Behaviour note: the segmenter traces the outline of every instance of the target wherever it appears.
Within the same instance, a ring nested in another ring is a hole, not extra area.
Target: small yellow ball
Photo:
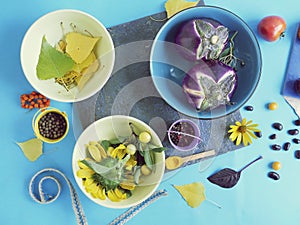
[[[268,106],[269,110],[276,110],[278,108],[278,104],[275,102],[271,102],[271,104],[270,102]]]
[[[143,143],[145,143],[145,144],[150,142],[151,138],[151,136],[148,132],[144,131],[145,132],[141,132],[139,136],[139,140]]]
[[[281,163],[277,161],[276,161],[272,163],[272,168],[275,170],[279,170],[281,167]]]

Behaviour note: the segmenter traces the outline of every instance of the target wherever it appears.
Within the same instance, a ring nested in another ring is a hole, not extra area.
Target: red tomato
[[[268,17],[264,17],[259,23],[257,29],[258,27],[258,33],[266,40],[270,42],[276,41],[279,37],[283,37],[285,29],[286,29],[286,23],[284,19],[282,17],[278,16],[266,16]]]

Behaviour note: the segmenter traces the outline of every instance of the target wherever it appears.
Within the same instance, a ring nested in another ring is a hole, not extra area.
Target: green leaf
[[[103,148],[107,151],[110,146],[110,142],[108,140],[105,140],[101,141],[101,144]]]
[[[109,167],[101,165],[100,164],[95,162],[91,160],[83,160],[81,161],[97,173],[100,174],[104,174],[108,172],[112,169],[113,169],[113,167]]]
[[[43,36],[39,58],[37,68],[36,67],[37,77],[41,80],[45,80],[55,78],[59,78],[63,76],[68,72],[71,71],[75,63],[72,59],[72,58],[53,47],[48,43],[45,37],[46,36]]]
[[[153,159],[153,155],[152,157],[151,152],[153,153],[154,152],[150,151],[148,148],[144,150],[144,156],[143,154],[145,162],[148,167],[152,170],[154,162]]]
[[[164,151],[167,149],[164,147],[156,147],[158,148],[153,148],[152,151],[156,152],[160,152],[159,153]]]

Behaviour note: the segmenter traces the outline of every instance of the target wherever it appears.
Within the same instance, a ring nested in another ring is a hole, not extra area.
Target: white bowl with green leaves
[[[62,102],[77,102],[89,98],[100,90],[108,80],[112,72],[115,60],[115,53],[112,39],[108,31],[104,25],[94,17],[84,12],[78,10],[65,9],[50,12],[42,16],[33,23],[27,31],[22,42],[20,55],[22,68],[27,79],[34,89],[51,99]]]
[[[73,153],[72,165],[74,177],[78,185],[84,194],[93,201],[98,204],[110,208],[127,208],[138,204],[150,197],[159,185],[163,177],[165,169],[165,158],[164,149],[160,139],[153,129],[145,123],[133,117],[120,115],[115,115],[102,118],[94,122],[85,129],[79,137],[75,145]]]

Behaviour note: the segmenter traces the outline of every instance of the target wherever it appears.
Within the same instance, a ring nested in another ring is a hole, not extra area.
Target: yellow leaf
[[[96,59],[95,53],[93,52],[91,52],[87,58],[81,63],[77,64],[74,65],[73,70],[77,72],[77,73],[81,73],[83,69],[88,68]]]
[[[17,142],[17,144],[21,149],[28,160],[33,161],[34,161],[39,158],[42,154],[42,146],[43,142],[39,139],[38,138],[34,138],[24,142]]]
[[[167,14],[167,18],[169,18],[171,17],[177,13],[183,10],[189,8],[194,7],[201,1],[199,0],[195,2],[188,1],[182,0],[169,0],[165,3],[165,7]]]
[[[190,207],[195,208],[199,206],[206,198],[205,195],[205,189],[203,184],[199,182],[195,182],[193,183],[180,186],[174,185],[175,188],[181,195]]]
[[[66,53],[69,54],[72,59],[77,63],[82,63],[89,56],[96,44],[100,38],[98,37],[92,37],[76,32],[71,32],[67,34],[65,38],[66,42]]]

